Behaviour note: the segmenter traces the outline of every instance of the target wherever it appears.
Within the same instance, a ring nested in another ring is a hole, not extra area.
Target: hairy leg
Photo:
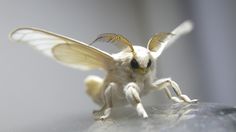
[[[96,111],[93,112],[96,120],[97,119],[103,120],[109,117],[111,112],[112,104],[113,106],[112,101],[112,91],[116,88],[117,88],[116,84],[114,83],[110,83],[107,87],[104,92],[104,100],[105,104],[104,105],[101,109],[102,110]]]
[[[190,99],[187,95],[182,94],[182,93],[177,83],[169,78],[166,78],[158,80],[153,83],[152,82],[153,89],[157,90],[161,90],[164,89],[168,97],[175,102],[179,102],[178,103],[182,102],[193,103],[197,102],[197,99],[192,99],[194,100]],[[171,95],[171,93],[169,89],[167,88],[171,87],[177,96],[177,97]]]
[[[124,89],[124,93],[128,102],[134,106],[135,106],[137,111],[138,115],[143,117],[144,118],[148,118],[148,116],[144,108],[143,107],[139,94],[139,89],[138,85],[132,82],[132,83],[127,84]]]

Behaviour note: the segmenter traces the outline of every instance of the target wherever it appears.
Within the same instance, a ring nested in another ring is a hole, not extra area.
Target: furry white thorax
[[[118,97],[119,98],[113,97],[114,101],[115,99],[114,105],[118,104],[119,105],[120,104],[119,99],[120,101],[124,101],[126,102],[123,90],[128,83],[132,83],[133,82],[137,84],[139,88],[137,90],[141,96],[146,94],[150,91],[150,87],[152,80],[155,67],[155,61],[149,50],[143,47],[139,46],[133,46],[133,47],[135,51],[135,55],[132,54],[129,49],[125,49],[117,54],[113,54],[112,56],[116,61],[116,65],[110,67],[112,68],[108,71],[107,76],[104,81],[104,86],[103,84],[104,91],[110,83],[114,82],[117,86],[116,91],[114,91],[114,95]],[[135,58],[139,64],[141,68],[145,68],[149,69],[147,71],[147,72],[143,74],[138,72],[131,68],[130,63],[133,58]],[[148,68],[147,67],[147,66],[149,59],[150,59],[152,63],[150,67]]]

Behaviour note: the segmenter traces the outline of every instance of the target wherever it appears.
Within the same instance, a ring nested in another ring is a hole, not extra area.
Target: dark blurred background
[[[71,125],[81,130],[86,129],[93,121],[92,110],[98,108],[85,93],[83,79],[88,75],[93,74],[104,76],[104,73],[100,71],[91,71],[87,72],[71,69],[60,65],[38,53],[27,45],[14,43],[9,41],[8,36],[9,32],[18,27],[27,26],[31,26],[41,28],[71,37],[87,43],[91,42],[100,33],[112,32],[122,34],[135,44],[139,45],[146,46],[148,39],[155,33],[163,31],[170,31],[187,19],[194,21],[194,28],[193,32],[181,38],[165,51],[158,61],[157,76],[161,78],[165,77],[169,77],[178,82],[183,92],[193,98],[198,98],[200,102],[213,102],[236,106],[236,89],[235,85],[236,79],[236,51],[235,37],[236,25],[236,1],[232,0],[147,0],[93,0],[40,0],[36,1],[26,0],[1,0],[0,9],[0,115],[0,131],[8,132],[19,131],[73,131]],[[169,101],[163,91],[153,93],[144,98],[144,105],[160,105]],[[101,45],[103,49],[108,49],[108,45]]]

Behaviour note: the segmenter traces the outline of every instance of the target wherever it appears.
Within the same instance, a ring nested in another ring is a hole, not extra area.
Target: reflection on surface
[[[195,104],[173,104],[160,106],[150,107],[145,107],[149,115],[148,119],[139,118],[134,108],[129,107],[113,109],[112,114],[110,118],[104,121],[94,121],[92,115],[89,113],[83,115],[79,114],[66,114],[62,116],[48,120],[43,123],[34,125],[21,130],[13,130],[19,132],[19,131],[26,132],[79,132],[83,131],[94,132],[104,132],[108,131],[117,132],[154,132],[158,131],[163,132],[197,132],[201,131],[206,132],[236,132],[236,108],[232,107],[223,106],[218,104],[202,103]]]
[[[113,114],[111,118],[105,121],[97,121],[87,130],[93,132],[111,131],[126,132],[133,131],[137,132],[142,131],[159,131],[166,132],[173,131],[178,132],[191,131],[195,132],[204,131],[215,131],[219,132],[230,131],[236,131],[236,108],[228,107],[215,104],[205,104],[199,103],[201,104],[177,104],[162,106],[150,107],[146,107],[146,109],[149,114],[149,118],[147,120],[138,117],[135,110],[128,108],[121,108],[113,110],[115,114]]]

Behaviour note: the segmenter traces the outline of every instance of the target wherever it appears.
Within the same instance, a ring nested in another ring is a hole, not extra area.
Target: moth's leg
[[[127,84],[124,89],[124,93],[128,102],[134,106],[135,106],[137,111],[138,115],[143,117],[144,118],[148,118],[148,116],[141,102],[140,95],[139,97],[139,93],[138,91],[140,90],[137,84],[132,82],[132,83]]]
[[[105,103],[101,110],[99,111],[94,111],[95,117],[96,115],[98,120],[99,119],[103,120],[109,117],[110,113],[111,113],[111,109],[113,104],[112,103],[112,91],[116,89],[114,88],[117,88],[117,85],[114,83],[110,83],[107,87],[104,92],[104,99]]]
[[[177,103],[182,102],[193,103],[197,102],[197,99],[195,99],[191,100],[187,95],[182,94],[182,93],[177,83],[169,78],[163,78],[165,79],[161,79],[156,81],[151,85],[155,88],[154,89],[160,90],[164,89],[168,97],[175,102],[179,102]],[[171,93],[169,89],[167,88],[170,87],[171,87],[177,96],[177,97],[171,95]]]
[[[165,90],[165,92],[169,99],[170,99],[175,102],[180,103],[185,102],[183,100],[178,98],[178,97],[172,95],[169,89],[167,87],[163,89]]]

